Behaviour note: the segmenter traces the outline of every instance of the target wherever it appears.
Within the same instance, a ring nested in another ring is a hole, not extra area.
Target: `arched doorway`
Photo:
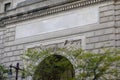
[[[38,65],[33,77],[33,80],[69,80],[75,77],[75,72],[73,66],[70,61],[66,58],[60,55],[52,55],[46,58]]]

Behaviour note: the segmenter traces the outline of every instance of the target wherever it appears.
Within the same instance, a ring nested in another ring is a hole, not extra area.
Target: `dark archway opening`
[[[46,58],[38,65],[33,77],[33,80],[70,80],[75,77],[75,74],[73,66],[70,61],[66,58],[62,56],[58,55],[52,55]]]

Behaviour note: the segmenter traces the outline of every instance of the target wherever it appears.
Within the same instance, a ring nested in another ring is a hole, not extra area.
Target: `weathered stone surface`
[[[11,27],[9,31],[11,32],[15,31],[15,27]]]
[[[116,20],[120,20],[120,15],[117,15],[116,18]]]
[[[42,34],[54,32],[57,31],[55,32],[62,30],[74,28],[80,26],[84,26],[90,24],[98,23],[98,16],[99,8],[98,10],[99,5],[93,7],[91,6],[92,7],[87,7],[83,9],[79,10],[75,10],[70,12],[63,13],[63,14],[58,16],[54,15],[56,16],[47,17],[46,19],[42,18],[36,19],[37,20],[32,20],[29,22],[25,22],[20,24],[16,26],[16,39],[18,39],[28,37],[37,35]],[[35,27],[33,29],[33,26],[37,26]],[[80,19],[85,18],[82,20]],[[94,13],[93,11],[94,9]],[[49,30],[48,28],[49,26]],[[42,27],[39,27],[40,26]]]
[[[17,65],[15,64],[18,62],[22,63],[20,59],[20,55],[22,55],[26,49],[27,49],[34,46],[39,46],[42,44],[49,44],[49,46],[55,47],[56,46],[52,45],[53,43],[58,44],[62,39],[62,43],[66,40],[70,41],[68,45],[71,46],[70,42],[71,43],[73,40],[74,44],[80,44],[79,47],[84,47],[83,49],[89,50],[93,50],[94,52],[98,52],[100,48],[105,47],[119,47],[120,45],[120,28],[119,30],[120,24],[119,5],[116,6],[116,4],[108,3],[107,2],[103,4],[96,4],[84,7],[83,7],[72,9],[68,11],[57,13],[53,15],[38,17],[31,18],[24,21],[19,21],[15,23],[11,23],[10,25],[5,25],[3,30],[0,30],[0,63],[3,63],[7,65],[8,66],[11,64]],[[16,11],[6,13],[6,16],[12,14],[16,14],[18,10],[18,12],[24,12],[30,9],[36,8],[35,6],[27,7],[28,6],[16,9]],[[51,30],[59,28],[65,28],[55,31],[53,31],[42,34],[38,34],[32,35],[30,34],[35,34],[32,32],[35,32],[34,29],[39,30],[37,29],[41,29],[42,32],[45,27],[45,31],[51,29]],[[15,38],[17,31],[21,29],[19,35],[23,35],[24,36],[28,34],[30,36],[23,37],[17,36],[21,38]],[[25,28],[28,24],[28,28],[30,24],[32,25],[30,29],[26,28],[25,30]],[[82,24],[84,23],[84,25],[81,25],[73,26],[77,24],[75,23]],[[30,15],[35,15],[35,14],[39,15],[41,14],[33,13]],[[79,39],[75,41],[74,39],[77,37],[79,37]],[[96,6],[98,7],[94,9],[94,10],[92,9]],[[23,31],[24,29],[24,35],[21,31]],[[59,46],[63,46],[63,44],[59,45]],[[30,16],[27,15],[28,19]],[[92,19],[94,21],[91,23]],[[35,25],[34,26],[35,23],[39,23]],[[38,5],[39,7],[42,5]],[[97,17],[93,16],[96,15]],[[81,17],[78,19],[76,18]],[[43,26],[47,25],[46,26],[46,27]],[[19,29],[17,28],[18,26],[19,28]],[[28,33],[25,32],[29,31],[28,32]],[[16,16],[19,17],[21,16]],[[62,16],[63,18],[60,17]],[[70,39],[71,41],[68,40]],[[74,46],[76,45],[71,45]],[[77,12],[78,10],[78,14]],[[90,20],[90,24],[89,22]]]
[[[19,49],[23,49],[25,47],[22,45],[18,45],[17,47],[18,51]]]
[[[22,54],[21,51],[17,50],[13,52],[13,55],[16,56],[17,55],[18,56]]]
[[[111,41],[107,41],[103,42],[95,43],[95,48],[96,48],[99,49],[97,48],[109,47],[113,47],[115,45],[115,41],[113,40]]]
[[[105,29],[104,28],[105,32],[104,34],[114,34],[115,32],[115,28],[114,27]]]
[[[115,15],[114,14],[114,10],[107,10],[109,11],[102,12],[100,13],[100,17],[111,16]]]
[[[115,27],[120,27],[120,21],[117,21],[115,25],[117,26]]]
[[[7,47],[3,50],[6,52],[10,51],[11,48],[9,47]]]
[[[118,28],[120,27],[116,28],[115,33],[120,33],[120,28]]]
[[[114,10],[114,6],[115,7],[112,3],[111,5],[108,5],[100,7],[100,12],[102,12],[110,10]],[[118,6],[117,5],[117,7],[118,7]]]
[[[108,17],[104,17],[100,18],[100,22],[102,23],[105,22],[114,21],[115,20],[115,16],[106,16]]]
[[[115,7],[116,10],[119,10],[120,8],[120,4],[117,4]]]
[[[117,33],[116,35],[116,39],[119,40],[120,40],[120,33]]]
[[[0,31],[0,35],[3,35],[3,31]]]
[[[115,15],[120,15],[120,9],[115,11]]]
[[[17,49],[17,46],[12,46],[11,49],[13,51]]]
[[[11,41],[15,40],[15,37],[9,37],[9,41]]]
[[[8,58],[9,56],[13,56],[13,52],[8,52],[7,54]]]
[[[93,44],[87,44],[86,46],[86,50],[89,50],[90,48],[90,50],[95,48],[95,45]]]
[[[116,47],[120,47],[120,40],[117,40],[116,43]],[[120,39],[120,38],[119,37],[119,39]]]
[[[85,35],[87,37],[91,37],[95,36],[95,35],[94,31],[90,31],[92,32],[87,32],[82,35]]]

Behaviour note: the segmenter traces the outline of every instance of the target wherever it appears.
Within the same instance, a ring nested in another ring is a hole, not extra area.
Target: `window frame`
[[[4,4],[4,12],[9,11],[11,8],[11,2],[8,2]]]

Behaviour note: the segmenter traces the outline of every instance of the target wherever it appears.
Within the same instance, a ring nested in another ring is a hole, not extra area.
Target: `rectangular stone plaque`
[[[16,39],[28,37],[32,36],[37,35],[43,34],[56,31],[61,30],[67,29],[71,28],[78,27],[91,24],[99,22],[98,21],[99,17],[98,13],[99,15],[99,6],[97,5],[95,6],[93,6],[79,9],[75,10],[73,10],[63,13],[56,15],[49,16],[44,18],[42,18],[31,20],[30,21],[21,23],[16,26]]]

